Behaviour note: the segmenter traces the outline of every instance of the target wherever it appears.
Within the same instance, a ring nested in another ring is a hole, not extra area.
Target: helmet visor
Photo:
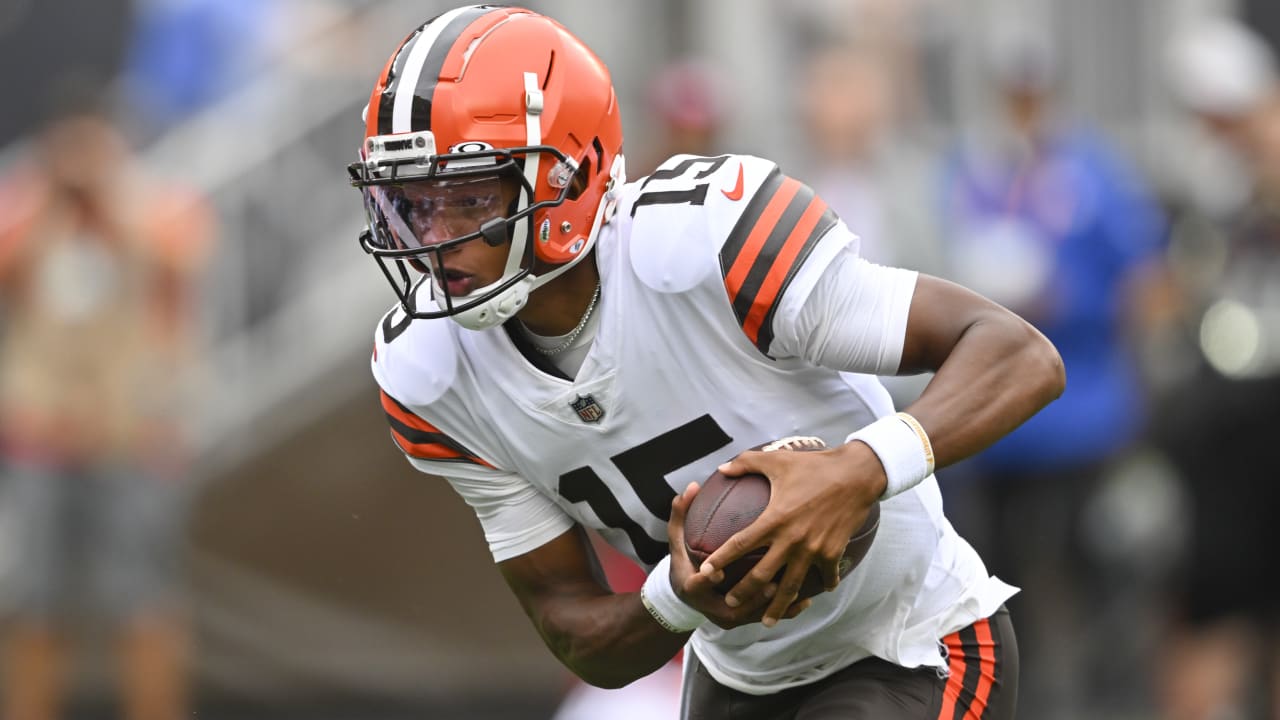
[[[519,181],[509,175],[471,175],[453,178],[439,176],[397,184],[371,185],[363,188],[371,225],[381,231],[372,241],[377,248],[388,250],[418,250],[441,247],[482,236],[493,245],[506,241],[506,223],[501,224],[501,235],[494,237],[481,232],[491,220],[508,218],[514,214],[519,192]]]
[[[371,226],[365,242],[381,262],[395,261],[396,271],[384,264],[383,268],[404,302],[417,306],[415,287],[421,284],[410,277],[407,266],[429,276],[433,296],[441,309],[451,313],[469,307],[522,277],[531,268],[532,248],[527,242],[521,244],[523,250],[514,257],[508,253],[518,219],[529,212],[520,201],[526,185],[514,164],[501,171],[433,174],[397,182],[366,185],[362,189]],[[478,258],[476,252],[462,248],[477,240],[491,248],[506,247],[497,266]]]

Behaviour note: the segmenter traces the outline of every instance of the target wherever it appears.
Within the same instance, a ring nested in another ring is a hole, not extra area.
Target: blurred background
[[[679,674],[663,673],[616,694],[580,688],[546,651],[493,568],[476,521],[444,483],[413,471],[390,442],[367,366],[372,329],[394,298],[355,242],[363,217],[344,170],[361,141],[360,111],[387,56],[410,30],[452,4],[426,0],[4,0],[0,23],[0,347],[0,720],[231,718],[673,718]],[[1022,718],[1280,718],[1276,530],[1268,520],[1280,497],[1268,444],[1280,428],[1280,105],[1274,55],[1280,36],[1280,6],[1269,0],[617,0],[530,1],[585,39],[611,68],[622,105],[633,179],[674,152],[759,154],[814,186],[862,238],[864,256],[964,282],[1023,314],[1059,345],[1070,378],[1064,399],[978,458],[940,473],[951,519],[1001,577],[1025,589],[1011,604],[1023,653]],[[888,379],[897,402],[908,404],[928,378]]]

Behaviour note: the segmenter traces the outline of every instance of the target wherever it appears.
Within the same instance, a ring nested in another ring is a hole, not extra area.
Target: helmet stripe
[[[431,102],[440,72],[450,51],[465,28],[477,19],[493,10],[493,6],[468,6],[448,11],[425,25],[413,40],[401,49],[401,53],[408,54],[388,93],[394,95],[390,117],[380,117],[379,133],[395,133],[430,129],[430,116]],[[389,127],[383,124],[389,120]]]

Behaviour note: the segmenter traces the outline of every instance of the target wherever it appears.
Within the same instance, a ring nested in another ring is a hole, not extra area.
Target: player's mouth
[[[450,296],[454,298],[458,298],[466,295],[478,286],[474,275],[460,270],[450,269],[446,269],[443,273],[443,283]]]

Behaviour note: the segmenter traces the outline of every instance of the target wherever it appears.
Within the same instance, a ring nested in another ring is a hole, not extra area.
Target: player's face
[[[427,254],[425,258],[430,271],[454,299],[499,280],[503,273],[509,248],[506,226],[499,223],[490,231],[498,234],[491,242],[482,237],[450,244],[453,240],[477,233],[488,222],[508,216],[519,190],[519,184],[511,178],[490,176],[421,181],[379,188],[377,201],[398,246],[404,248],[439,248],[439,252]]]

